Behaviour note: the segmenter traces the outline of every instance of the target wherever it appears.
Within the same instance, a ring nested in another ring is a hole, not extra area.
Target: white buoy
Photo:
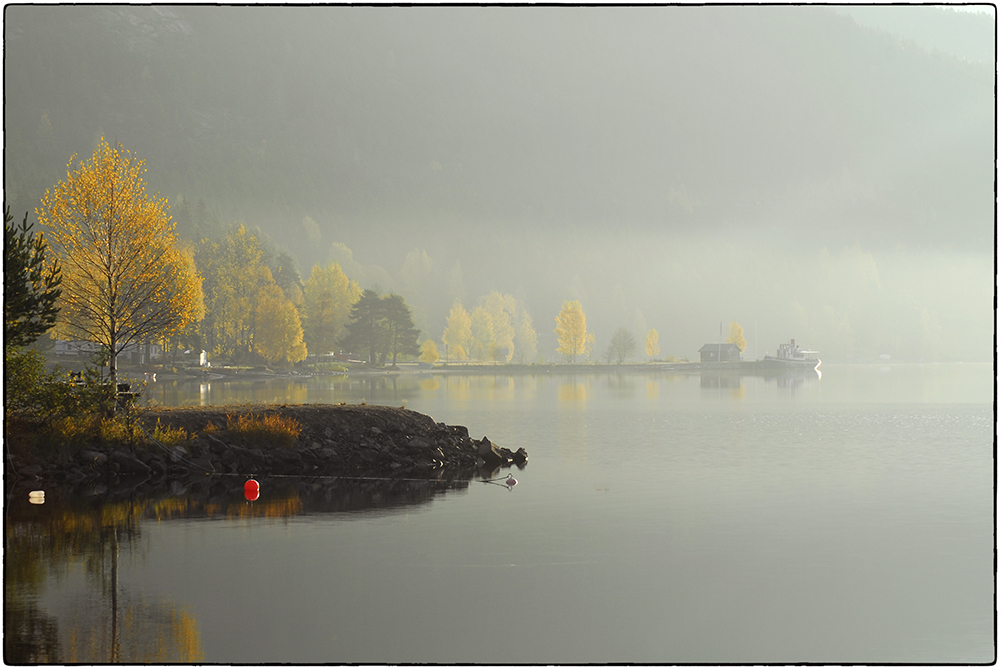
[[[43,490],[35,490],[30,492],[28,497],[29,503],[34,504],[44,504],[45,498],[45,494]]]

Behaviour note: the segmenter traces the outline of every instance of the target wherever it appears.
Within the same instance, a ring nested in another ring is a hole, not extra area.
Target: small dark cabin
[[[737,362],[741,361],[741,353],[739,348],[736,344],[730,343],[713,343],[705,344],[700,350],[700,362]]]

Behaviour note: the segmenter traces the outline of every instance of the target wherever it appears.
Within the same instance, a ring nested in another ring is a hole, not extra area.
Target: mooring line
[[[269,479],[274,478],[323,479],[330,479],[386,481],[406,481],[440,483],[452,483],[461,482],[465,480],[434,479],[430,478],[390,477],[357,476],[341,475],[306,474],[260,474],[261,478]],[[219,472],[209,475],[248,478],[253,478],[259,474],[244,474],[233,472]],[[478,480],[468,479],[468,481],[474,482],[491,483],[508,479],[508,477],[501,477],[496,479]]]
[[[159,446],[169,455],[201,469],[210,474],[215,474],[219,473],[213,466],[211,470],[182,456],[171,450],[150,434],[140,423],[136,422],[136,424],[143,433],[153,442]]]

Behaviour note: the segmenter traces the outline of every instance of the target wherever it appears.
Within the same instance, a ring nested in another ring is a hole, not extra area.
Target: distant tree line
[[[533,363],[539,359],[538,338],[531,315],[512,295],[494,291],[477,299],[470,312],[457,299],[452,306],[439,342],[420,338],[405,297],[375,288],[363,289],[335,262],[316,264],[303,282],[292,257],[260,232],[237,222],[225,227],[199,202],[197,230],[208,233],[196,242],[178,238],[166,199],[146,195],[144,163],[122,147],[102,141],[89,161],[71,162],[67,177],[46,194],[36,212],[47,233],[35,238],[26,217],[19,228],[12,227],[9,211],[5,215],[5,342],[24,346],[52,327],[56,336],[98,342],[108,354],[112,380],[116,375],[116,358],[129,344],[158,342],[173,360],[179,350],[204,350],[234,363],[289,365],[304,361],[308,354],[338,354],[378,366],[418,357],[427,362]],[[596,343],[579,300],[566,301],[555,320],[556,350],[568,362],[592,358]],[[621,364],[633,356],[637,347],[633,333],[619,326],[606,347],[604,360]],[[644,351],[650,359],[659,354],[658,332],[647,332]],[[730,337],[742,345],[742,330],[734,322]]]

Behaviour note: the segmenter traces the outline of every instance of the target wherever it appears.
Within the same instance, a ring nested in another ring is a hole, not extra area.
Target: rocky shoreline
[[[7,460],[7,476],[74,487],[161,485],[166,482],[208,475],[249,476],[362,476],[435,478],[460,472],[471,478],[477,473],[488,477],[502,467],[526,465],[527,455],[523,448],[512,451],[494,444],[486,437],[475,441],[464,426],[449,426],[417,412],[401,408],[366,405],[251,405],[146,409],[136,420],[149,435],[157,428],[183,429],[190,437],[169,447],[160,443],[119,446],[93,445],[73,452],[24,454],[13,449]],[[273,414],[295,421],[301,428],[295,443],[289,446],[248,443],[226,428],[228,420],[245,414],[260,418]]]

